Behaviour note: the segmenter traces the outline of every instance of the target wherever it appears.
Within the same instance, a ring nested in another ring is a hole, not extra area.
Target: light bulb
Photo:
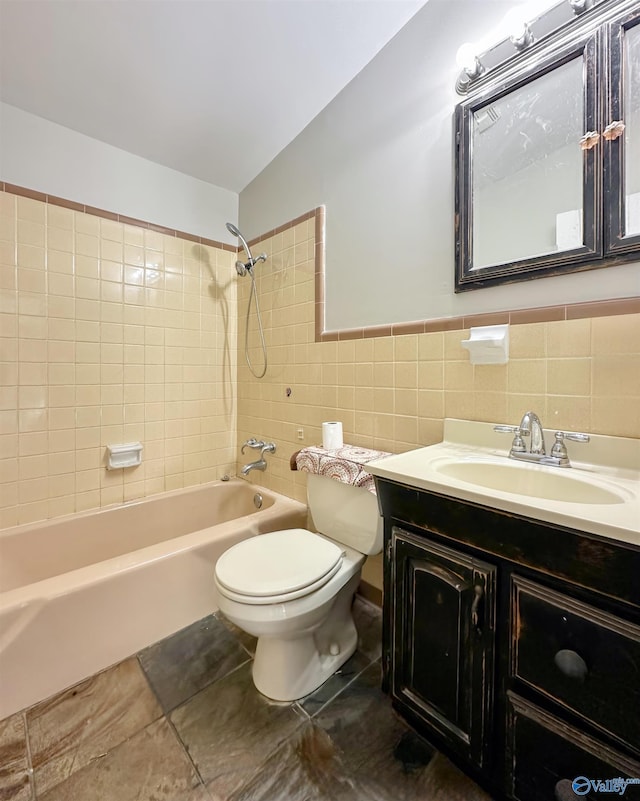
[[[511,9],[505,16],[504,21],[504,28],[508,36],[514,39],[520,39],[525,35],[527,19],[527,6],[520,6]]]
[[[456,63],[459,68],[464,70],[472,75],[476,71],[477,67],[476,46],[472,43],[466,42],[459,47],[456,54]]]

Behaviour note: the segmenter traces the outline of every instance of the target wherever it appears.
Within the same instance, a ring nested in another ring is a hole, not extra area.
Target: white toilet
[[[381,552],[383,538],[383,527],[375,495],[365,489],[342,483],[326,476],[308,474],[307,498],[314,525],[321,534],[302,529],[288,529],[252,537],[233,546],[220,557],[215,567],[215,581],[220,609],[235,625],[258,638],[253,667],[254,686],[265,696],[278,701],[291,701],[307,695],[329,678],[356,651],[357,635],[351,611],[353,596],[359,584],[361,568],[367,555]]]

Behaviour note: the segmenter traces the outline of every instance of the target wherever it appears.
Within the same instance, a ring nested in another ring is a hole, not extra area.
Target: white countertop
[[[368,463],[366,469],[375,476],[484,506],[567,527],[640,546],[640,440],[592,434],[589,444],[566,442],[572,466],[565,468],[520,462],[508,457],[512,437],[492,431],[494,424],[446,419],[443,443],[381,458]],[[582,490],[592,487],[594,495],[600,491],[611,493],[619,500],[605,503],[574,502],[504,491],[452,477],[440,471],[445,467],[462,462],[472,462],[491,471],[493,465],[507,465],[515,470],[539,471],[558,478],[557,485],[561,487],[565,479],[578,479]],[[554,432],[545,430],[547,452],[554,440]]]

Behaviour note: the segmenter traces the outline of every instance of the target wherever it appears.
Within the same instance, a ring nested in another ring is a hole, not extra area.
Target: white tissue
[[[570,250],[582,246],[583,242],[582,225],[582,209],[578,209],[556,214],[556,249],[559,251]]]
[[[626,196],[626,216],[625,235],[631,235],[640,233],[640,193],[635,193]]]
[[[326,450],[334,450],[343,447],[343,428],[341,422],[322,422],[322,428],[323,448]]]

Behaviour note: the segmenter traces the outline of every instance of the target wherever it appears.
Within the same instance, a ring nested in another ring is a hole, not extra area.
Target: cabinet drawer
[[[511,676],[570,710],[608,734],[640,753],[640,627],[622,619],[518,576],[512,576],[512,610],[511,617],[512,633]]]
[[[509,796],[518,801],[566,801],[579,798],[600,801],[607,798],[622,798],[626,801],[640,801],[640,764],[622,755],[512,694],[508,692],[507,729],[507,786]],[[620,780],[636,780],[624,786]],[[574,780],[578,780],[575,793],[572,788]],[[610,783],[598,786],[597,781]],[[625,792],[620,793],[621,784]]]

